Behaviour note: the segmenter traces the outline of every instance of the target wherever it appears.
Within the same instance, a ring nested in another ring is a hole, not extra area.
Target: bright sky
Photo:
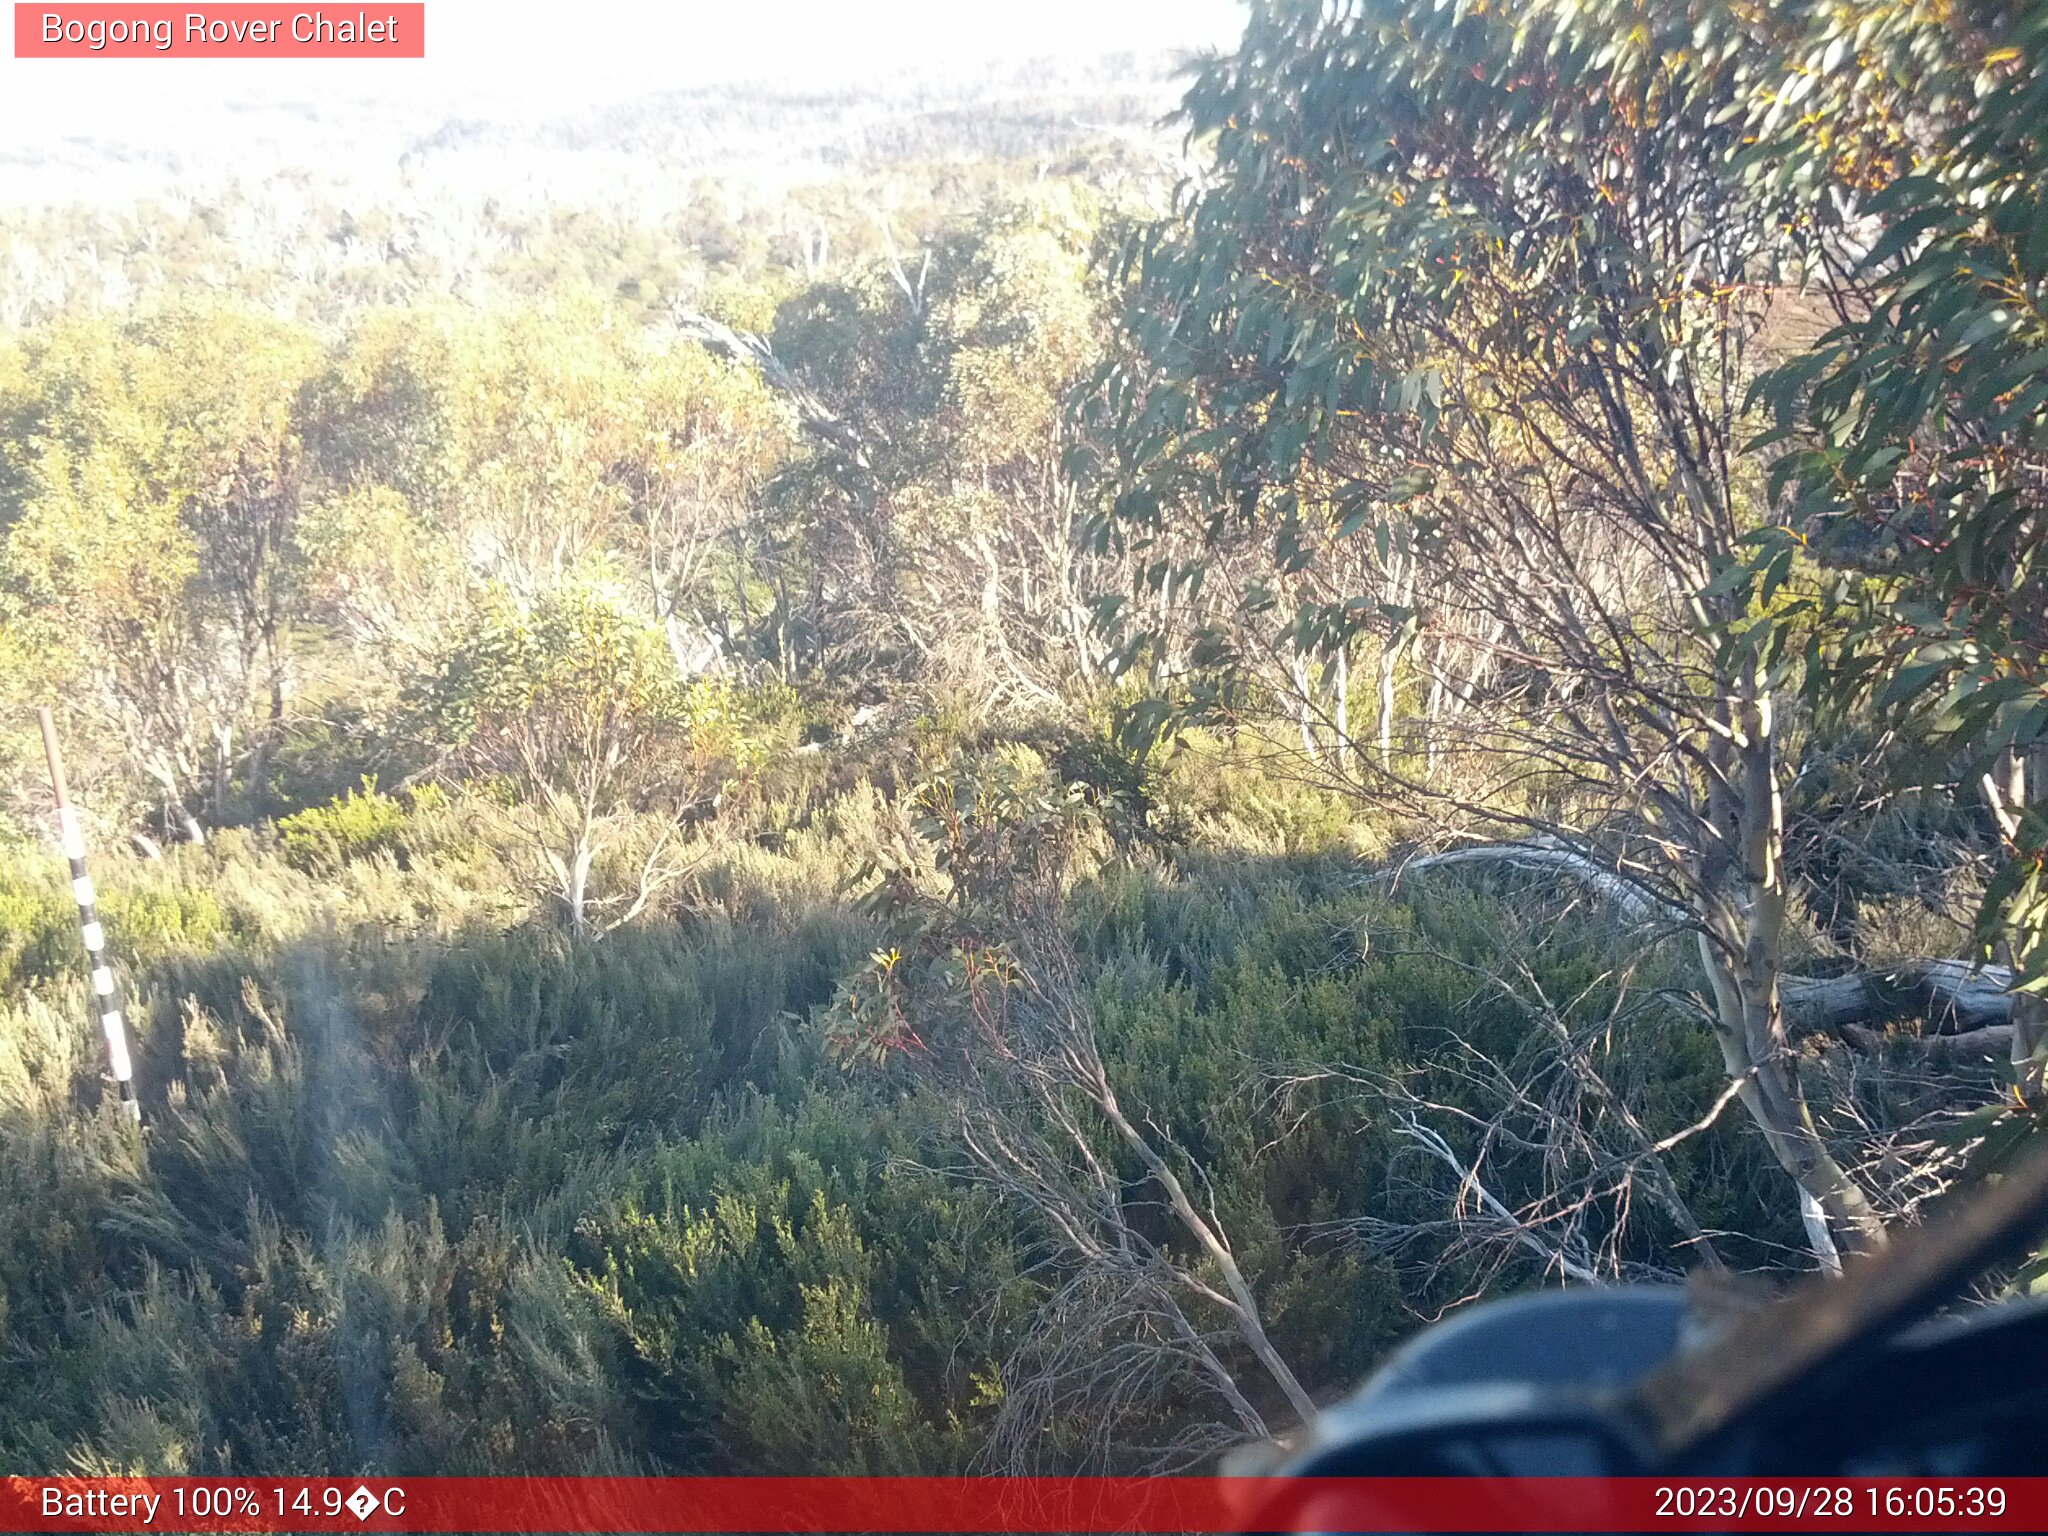
[[[638,0],[428,0],[425,61],[199,60],[173,56],[147,60],[19,60],[0,56],[0,142],[17,153],[72,135],[176,142],[180,116],[284,99],[380,97],[418,110],[459,112],[465,102],[523,100],[537,113],[672,86],[772,78],[826,86],[896,69],[935,73],[1001,58],[1226,45],[1242,30],[1241,0]],[[328,0],[330,16],[377,10],[373,0]]]

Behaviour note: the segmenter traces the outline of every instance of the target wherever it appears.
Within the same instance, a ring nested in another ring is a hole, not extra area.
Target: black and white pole
[[[140,1107],[136,1096],[127,1034],[106,949],[104,930],[97,917],[95,889],[87,869],[82,826],[70,802],[51,711],[44,706],[37,711],[58,812],[62,848],[69,864],[73,892],[79,908],[82,936],[89,963],[94,1002],[106,1040],[110,1064],[123,1112],[133,1121],[140,1123]]]

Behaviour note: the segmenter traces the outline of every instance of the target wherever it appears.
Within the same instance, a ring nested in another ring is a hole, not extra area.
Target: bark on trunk
[[[1379,764],[1383,770],[1391,768],[1394,732],[1398,697],[1397,687],[1399,662],[1406,643],[1405,628],[1389,636],[1382,645],[1377,672],[1377,701],[1376,746]]]
[[[1298,727],[1303,753],[1311,762],[1319,762],[1321,758],[1313,723],[1313,688],[1304,658],[1298,655],[1291,662],[1292,677],[1296,691],[1295,703]]]
[[[1736,1093],[1782,1168],[1794,1179],[1802,1199],[1802,1215],[1817,1259],[1826,1269],[1838,1266],[1840,1254],[1876,1252],[1886,1246],[1882,1226],[1862,1190],[1838,1164],[1818,1133],[1801,1088],[1774,982],[1761,986],[1750,964],[1730,964],[1720,944],[1703,933],[1698,941],[1715,1007],[1715,1032],[1729,1077],[1738,1084]],[[1811,1221],[1808,1200],[1826,1217],[1820,1229]]]
[[[586,844],[577,848],[572,864],[568,898],[569,912],[572,931],[580,935],[587,931],[587,887],[592,858],[591,851]]]
[[[222,725],[215,730],[215,759],[211,795],[211,810],[217,821],[223,818],[232,775],[233,725]]]
[[[1564,871],[1611,901],[1624,916],[1685,922],[1695,930],[1712,1001],[1713,1028],[1735,1091],[1776,1158],[1795,1183],[1813,1250],[1823,1267],[1836,1267],[1842,1254],[1880,1251],[1886,1244],[1883,1226],[1862,1188],[1833,1158],[1817,1129],[1800,1083],[1781,985],[1787,898],[1782,864],[1783,808],[1776,774],[1773,714],[1768,694],[1759,688],[1729,703],[1717,757],[1717,784],[1706,812],[1714,836],[1687,881],[1696,894],[1690,912],[1617,870],[1603,866],[1579,851],[1545,840],[1462,849],[1412,861],[1409,870],[1482,860]],[[1978,1008],[1982,991],[1930,961],[1925,975],[1950,983],[1949,996]],[[1794,986],[1801,1004],[1830,1003],[1836,994],[1812,986]]]
[[[542,859],[555,878],[558,891],[564,902],[566,916],[571,932],[579,936],[588,932],[587,887],[595,850],[587,840],[578,840],[567,859],[552,849],[543,848]]]
[[[1841,1252],[1872,1253],[1885,1248],[1884,1228],[1860,1186],[1839,1166],[1817,1130],[1800,1081],[1780,994],[1787,898],[1782,860],[1783,807],[1777,772],[1773,700],[1760,682],[1752,679],[1727,708],[1716,787],[1710,794],[1707,817],[1715,835],[1694,870],[1700,953],[1714,1002],[1715,1031],[1730,1079],[1773,1154],[1802,1192],[1802,1212],[1814,1253],[1824,1268],[1837,1268]],[[1817,1207],[1825,1222],[1816,1222],[1807,1201]]]
[[[2019,851],[2022,820],[2028,808],[2040,797],[2041,775],[2028,775],[2026,757],[2008,746],[1993,771],[1985,773],[1980,785],[1985,802],[1995,819],[2009,854]],[[2039,1103],[2048,1073],[2048,1000],[2031,993],[2015,997],[2009,1017],[2012,1025],[2011,1056],[2021,1096],[2030,1103]],[[2018,970],[2023,942],[2019,933],[2009,931],[2001,937],[1995,952],[2010,969]]]
[[[1348,770],[1353,759],[1349,713],[1350,671],[1350,648],[1348,642],[1337,650],[1334,665],[1333,685],[1334,695],[1335,751],[1339,768]]]

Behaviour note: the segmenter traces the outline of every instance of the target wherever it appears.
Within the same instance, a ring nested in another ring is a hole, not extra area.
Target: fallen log
[[[1549,839],[1533,839],[1523,842],[1484,844],[1412,858],[1402,868],[1403,874],[1471,863],[1486,863],[1533,871],[1562,872],[1609,902],[1625,917],[1636,920],[1652,917],[1684,922],[1686,913],[1648,886],[1600,863],[1582,853]]]
[[[2013,1006],[2013,974],[2008,967],[1932,958],[1912,960],[1883,971],[1861,971],[1830,978],[1783,976],[1779,991],[1788,1023],[1795,1033],[1835,1033],[1865,1044],[1875,1041],[1868,1028],[1911,1017],[1924,1018],[1931,1055],[1997,1054],[2010,1048]],[[1682,924],[1691,921],[1686,911],[1652,888],[1553,839],[1535,838],[1526,841],[1477,845],[1418,857],[1403,866],[1404,874],[1471,863],[1564,874],[1613,905],[1619,914],[1633,921],[1654,918]],[[1953,1041],[1952,1045],[1933,1047],[1932,1041]]]
[[[1923,1017],[1935,1035],[1958,1035],[2011,1024],[2013,1002],[2011,970],[2000,966],[1973,967],[1963,960],[1915,960],[1889,970],[1856,972],[1836,978],[1784,977],[1779,985],[1788,1023],[1800,1032],[1839,1031],[1846,1026],[1880,1024],[1911,1016]]]
[[[1960,1033],[1923,1035],[1910,1042],[1922,1056],[1938,1060],[1989,1058],[2011,1061],[2015,1027],[2008,1023],[1990,1025]]]

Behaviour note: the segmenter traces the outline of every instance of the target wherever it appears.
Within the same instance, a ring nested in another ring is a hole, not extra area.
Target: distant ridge
[[[247,186],[281,176],[342,192],[376,195],[400,184],[504,198],[553,200],[579,183],[661,173],[767,175],[770,179],[880,167],[908,161],[1057,154],[1104,133],[1167,140],[1159,124],[1177,100],[1181,55],[1164,52],[1024,60],[935,76],[927,70],[872,77],[842,90],[771,80],[659,90],[532,117],[531,104],[515,101],[424,105],[415,100],[365,96],[307,101],[303,95],[238,98],[180,115],[175,135],[156,124],[0,146],[0,206],[113,205],[164,194],[201,197],[232,182]]]

